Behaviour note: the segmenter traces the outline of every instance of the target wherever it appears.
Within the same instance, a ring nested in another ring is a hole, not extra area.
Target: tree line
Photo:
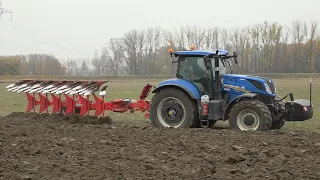
[[[11,57],[12,67],[8,66],[9,61],[0,57],[0,72],[17,73],[23,74],[32,72],[32,74],[42,74],[47,73],[73,75],[117,75],[121,74],[138,75],[168,75],[174,73],[176,66],[172,63],[168,51],[170,47],[175,51],[188,49],[191,44],[197,49],[224,49],[229,51],[230,53],[237,52],[239,64],[237,65],[232,64],[234,72],[239,73],[306,73],[310,72],[315,73],[320,72],[320,32],[318,22],[306,22],[295,20],[289,25],[284,25],[274,22],[265,22],[244,27],[231,29],[219,27],[213,27],[205,28],[194,26],[186,26],[171,30],[155,27],[139,30],[134,29],[127,32],[121,37],[111,38],[107,45],[96,51],[90,61],[86,60],[80,61],[78,59],[68,60],[63,64],[50,55],[34,55]],[[36,68],[30,68],[32,64]],[[16,65],[20,62],[21,66]],[[14,67],[20,67],[16,70]]]
[[[43,54],[28,54],[30,55],[10,56],[0,56],[0,75],[58,75],[65,74],[65,67],[60,63],[58,59],[51,55]]]

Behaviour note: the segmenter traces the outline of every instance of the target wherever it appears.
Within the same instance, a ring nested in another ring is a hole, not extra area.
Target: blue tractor
[[[207,127],[211,128],[217,121],[224,121],[228,120],[231,128],[243,131],[251,130],[256,131],[260,131],[280,129],[287,121],[303,121],[312,118],[313,114],[313,109],[311,101],[311,83],[310,86],[310,100],[299,99],[295,101],[291,92],[281,99],[276,93],[276,88],[273,81],[269,78],[246,75],[226,74],[226,64],[230,64],[229,60],[233,59],[238,65],[236,52],[229,56],[229,52],[225,50],[206,51],[194,50],[179,51],[175,52],[170,49],[170,54],[173,60],[173,63],[177,63],[177,69],[176,78],[163,81],[153,91],[154,95],[151,101],[150,110],[150,119],[153,126],[158,127],[193,128],[194,127]],[[284,99],[290,96],[290,100],[285,103]]]

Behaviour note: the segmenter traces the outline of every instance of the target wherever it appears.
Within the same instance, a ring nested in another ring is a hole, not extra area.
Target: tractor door
[[[204,62],[204,57],[192,56],[179,56],[178,61],[178,63],[177,78],[184,79],[189,81],[193,83],[199,90],[201,94],[202,95],[206,94],[209,95],[210,91],[209,87],[210,81],[210,71],[206,69]]]

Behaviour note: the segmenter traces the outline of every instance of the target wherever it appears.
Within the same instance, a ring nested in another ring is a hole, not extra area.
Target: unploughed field
[[[148,119],[144,119],[143,114],[138,112],[134,114],[126,113],[122,114],[108,113],[111,119],[98,120],[92,117],[79,118],[67,116],[28,113],[24,113],[27,102],[24,95],[6,91],[7,82],[0,84],[0,123],[0,179],[320,179],[320,83],[320,79],[316,77],[313,81],[313,102],[315,110],[314,118],[304,122],[289,122],[279,131],[255,132],[238,132],[231,130],[226,122],[219,123],[212,129],[160,129],[152,128]],[[146,83],[156,84],[162,80],[140,80],[116,80],[109,83],[107,99],[120,98],[137,99],[143,87]],[[290,92],[294,93],[295,98],[309,98],[309,79],[305,78],[301,79],[288,78],[286,79],[275,79],[278,94],[283,96]]]

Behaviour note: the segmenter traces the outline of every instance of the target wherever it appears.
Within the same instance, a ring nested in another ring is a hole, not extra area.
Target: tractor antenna
[[[312,95],[312,77],[310,77],[310,109],[312,106],[312,101],[311,103]]]
[[[6,13],[11,14],[10,20],[12,20],[12,12],[6,9],[4,9],[2,5],[2,1],[0,1],[0,21],[2,16],[5,12]]]

